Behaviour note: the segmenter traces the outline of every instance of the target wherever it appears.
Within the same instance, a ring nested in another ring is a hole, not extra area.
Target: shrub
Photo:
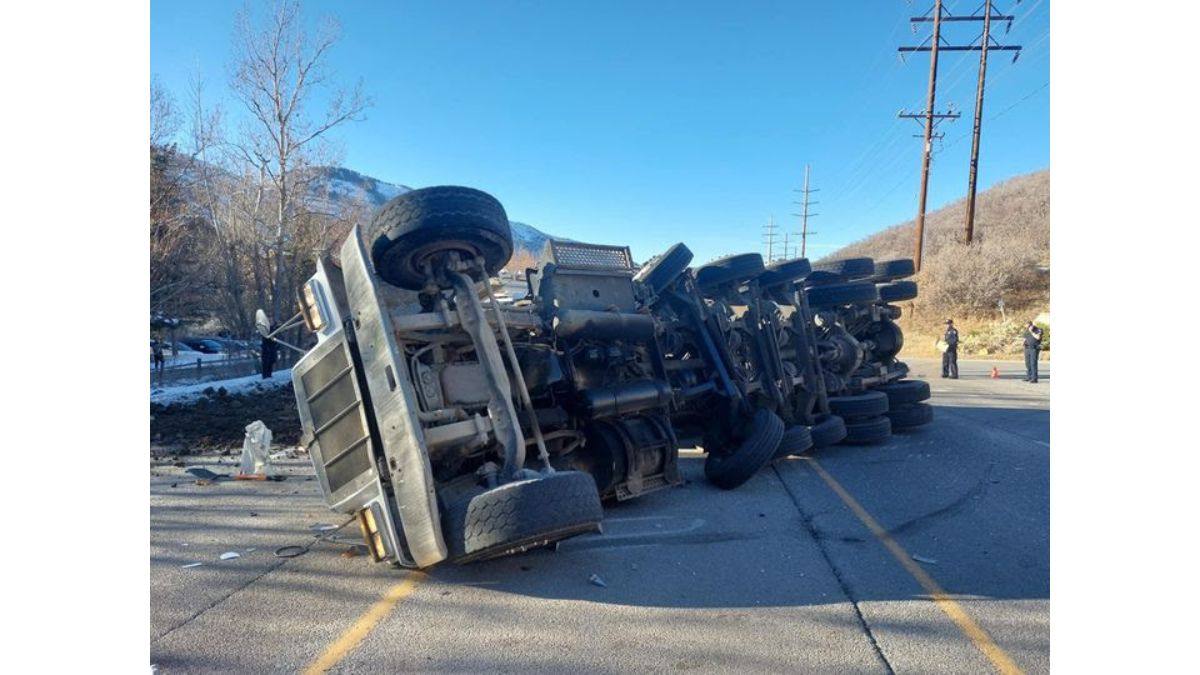
[[[1006,180],[979,194],[977,203],[975,238],[971,246],[961,243],[965,200],[959,200],[926,215],[923,269],[916,279],[920,286],[920,294],[915,303],[919,309],[934,315],[974,316],[989,319],[997,316],[998,301],[1003,300],[1008,313],[1020,313],[1046,304],[1049,300],[1049,207],[1049,174],[1048,170]],[[831,258],[866,256],[881,260],[911,257],[915,225],[910,221],[889,228],[831,254]]]
[[[1023,325],[1011,320],[1000,321],[984,323],[967,330],[960,327],[960,350],[968,354],[994,355],[999,354],[1015,354],[1022,351]]]

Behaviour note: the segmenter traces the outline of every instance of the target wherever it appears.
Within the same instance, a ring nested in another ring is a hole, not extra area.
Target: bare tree
[[[150,255],[150,302],[152,312],[176,315],[193,307],[197,301],[197,279],[203,275],[204,266],[201,257],[201,237],[191,209],[187,182],[189,159],[179,151],[174,139],[181,122],[180,112],[172,97],[156,78],[151,81],[149,154],[150,162],[149,245]]]
[[[150,94],[150,146],[155,147],[165,146],[178,130],[180,125],[179,112],[172,96],[163,86],[157,76],[153,76],[151,81]]]
[[[331,86],[331,76],[326,67],[327,56],[339,37],[339,27],[330,19],[323,20],[316,36],[310,38],[303,25],[298,2],[285,0],[276,4],[261,28],[256,26],[248,5],[236,18],[235,57],[231,85],[235,95],[251,115],[237,147],[245,160],[259,171],[271,189],[273,231],[266,255],[269,265],[261,285],[268,291],[271,320],[279,320],[282,300],[291,282],[286,258],[304,253],[295,249],[294,242],[306,192],[304,182],[311,174],[312,158],[320,153],[328,132],[349,121],[360,119],[368,103],[362,93],[361,81],[348,91]],[[314,97],[327,92],[329,104],[324,114],[314,119],[308,112]]]

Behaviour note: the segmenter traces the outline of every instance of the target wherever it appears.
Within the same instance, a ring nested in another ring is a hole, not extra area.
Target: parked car
[[[256,355],[257,351],[253,344],[247,341],[228,338],[212,338],[212,340],[220,343],[223,348],[222,352],[235,357],[243,357]]]
[[[198,360],[204,362],[223,360],[226,356],[222,353],[211,354],[199,351],[180,341],[172,343],[164,341],[164,367],[193,366]],[[153,356],[154,346],[157,340],[150,340],[150,355],[149,362],[152,369],[154,367]]]
[[[193,337],[188,337],[179,341],[194,350],[207,354],[223,354],[228,352],[227,346],[219,339],[215,338]]]

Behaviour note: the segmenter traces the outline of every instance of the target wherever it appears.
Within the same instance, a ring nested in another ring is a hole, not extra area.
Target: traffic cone
[[[990,377],[992,378],[990,379],[999,379],[1000,375],[997,367],[993,366]]]

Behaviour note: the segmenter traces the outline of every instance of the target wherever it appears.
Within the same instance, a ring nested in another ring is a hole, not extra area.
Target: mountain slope
[[[966,199],[961,199],[926,216],[922,272],[918,278],[922,293],[916,304],[939,310],[981,313],[997,312],[1001,302],[1007,309],[1024,310],[1049,305],[1050,223],[1050,173],[1048,169],[1006,180],[978,194],[973,246],[962,246]],[[915,222],[907,220],[830,254],[829,259],[866,256],[881,260],[913,257]]]

